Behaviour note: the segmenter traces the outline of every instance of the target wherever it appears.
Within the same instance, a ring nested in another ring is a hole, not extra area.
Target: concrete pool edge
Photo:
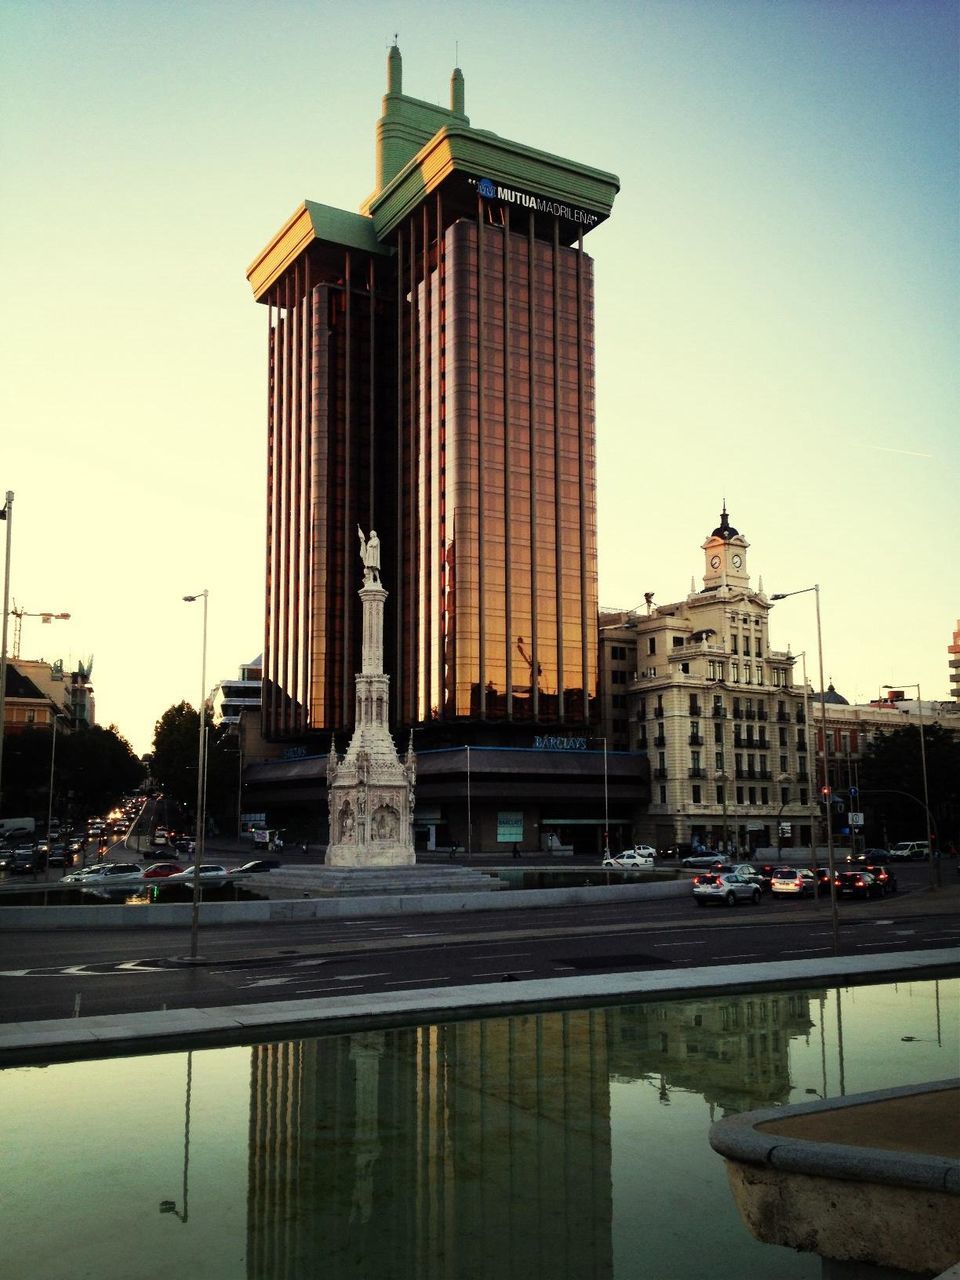
[[[960,948],[794,960],[763,964],[719,965],[683,969],[601,974],[354,995],[220,1007],[171,1009],[134,1013],[0,1024],[0,1067],[117,1056],[141,1055],[234,1044],[333,1035],[354,1030],[416,1025],[589,1006],[598,1006],[755,990],[960,976]]]

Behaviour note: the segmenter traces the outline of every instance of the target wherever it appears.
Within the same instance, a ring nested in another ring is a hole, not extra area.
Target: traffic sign
[[[849,787],[849,795],[852,797],[856,797],[859,793],[859,789],[855,786]]]
[[[864,814],[861,812],[850,812],[848,815],[848,822],[851,827],[862,827],[864,824]]]

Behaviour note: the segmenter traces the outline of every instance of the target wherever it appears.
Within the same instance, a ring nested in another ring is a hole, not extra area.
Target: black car
[[[67,859],[67,853],[66,846],[62,843],[56,843],[51,845],[48,854],[48,864],[50,867],[65,866]]]
[[[868,898],[882,897],[884,892],[881,886],[873,876],[864,870],[838,872],[835,877],[834,884],[837,895],[841,897]]]
[[[45,870],[46,866],[46,854],[34,849],[22,849],[17,851],[10,869],[12,874],[36,874]]]
[[[865,864],[862,870],[873,876],[880,885],[883,894],[898,892],[898,886],[896,876],[892,867],[885,865]]]
[[[249,861],[233,869],[235,873],[255,873],[268,872],[272,870],[280,868],[280,861],[276,859],[259,859]]]

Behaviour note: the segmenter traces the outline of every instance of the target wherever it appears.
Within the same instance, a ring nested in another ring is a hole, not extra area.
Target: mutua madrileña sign
[[[482,199],[517,205],[535,212],[554,216],[589,227],[595,226],[600,220],[599,215],[592,211],[561,201],[501,184],[489,178],[468,177],[468,180]]]

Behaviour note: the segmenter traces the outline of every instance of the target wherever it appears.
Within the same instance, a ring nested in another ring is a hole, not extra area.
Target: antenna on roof
[[[458,66],[459,64],[459,42],[455,40],[455,65]]]

